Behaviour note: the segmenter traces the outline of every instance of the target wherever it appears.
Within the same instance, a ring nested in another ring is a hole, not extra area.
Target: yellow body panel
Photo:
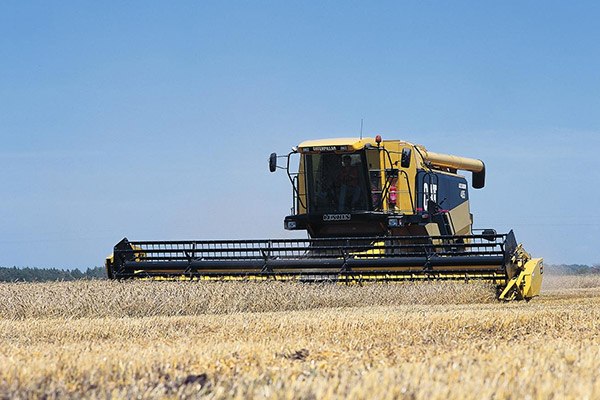
[[[425,226],[425,227],[429,236],[440,236],[440,232],[439,227],[436,223],[430,223]]]
[[[469,201],[466,201],[453,209],[449,211],[450,216],[456,235],[471,235],[471,226],[472,224],[469,206]]]
[[[525,269],[522,273],[523,277],[523,291],[525,299],[534,297],[539,295],[541,290],[542,283],[543,269],[543,259],[541,258],[530,259],[525,265]]]
[[[538,258],[532,259],[530,255],[523,248],[520,243],[516,249],[511,261],[518,269],[518,273],[511,279],[508,282],[502,293],[500,294],[499,299],[508,301],[518,299],[523,299],[528,300],[539,295],[541,290],[543,275],[543,258]]]
[[[397,190],[397,203],[393,210],[388,206],[388,202],[384,202],[384,211],[392,211],[408,215],[414,214],[414,209],[416,205],[417,199],[416,179],[417,169],[422,167],[416,151],[414,151],[414,145],[405,141],[395,140],[383,142],[382,146],[389,152],[392,163],[392,166],[388,157],[383,151],[380,155],[383,169],[395,168],[399,169],[398,181],[396,182]],[[410,166],[407,168],[402,168],[400,163],[401,159],[401,153],[404,148],[412,149]]]

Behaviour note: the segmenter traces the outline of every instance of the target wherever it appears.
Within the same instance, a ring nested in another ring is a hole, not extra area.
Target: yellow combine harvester
[[[543,270],[542,258],[532,258],[516,241],[513,232],[499,234],[493,229],[473,230],[467,181],[458,171],[472,172],[472,186],[478,190],[485,185],[485,164],[480,160],[430,152],[422,146],[398,140],[383,140],[378,136],[374,138],[327,139],[303,142],[284,157],[271,154],[268,166],[273,173],[278,168],[286,170],[293,188],[293,204],[291,215],[285,217],[284,226],[286,230],[307,230],[309,239],[203,241],[129,241],[125,238],[115,246],[113,255],[106,262],[108,277],[115,279],[138,277],[147,278],[226,280],[257,280],[276,279],[285,280],[353,282],[418,280],[485,280],[498,284],[498,295],[501,300],[530,299],[540,293]],[[290,171],[292,157],[299,157],[298,171]],[[287,159],[285,168],[277,165],[278,157]]]

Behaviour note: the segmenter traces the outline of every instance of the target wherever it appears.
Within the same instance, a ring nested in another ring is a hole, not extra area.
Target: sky
[[[411,141],[437,152],[480,158],[487,166],[486,188],[469,193],[476,228],[512,229],[528,251],[550,263],[600,264],[600,208],[594,203],[600,196],[597,154],[600,148],[600,2],[535,1],[410,2],[153,1],[4,1],[0,3],[0,266],[76,268],[98,267],[120,239],[145,240],[271,238],[299,236],[283,229],[283,217],[290,212],[292,191],[286,173],[269,174],[267,160],[271,152],[285,153],[305,139],[357,136],[364,118],[364,135]]]

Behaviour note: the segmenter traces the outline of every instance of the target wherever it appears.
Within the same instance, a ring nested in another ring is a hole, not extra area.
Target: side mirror
[[[482,237],[486,240],[490,241],[494,241],[496,238],[497,233],[496,230],[492,229],[484,229],[482,232]]]
[[[412,152],[410,148],[404,148],[402,149],[401,160],[401,167],[404,168],[408,168],[410,167],[411,159],[411,152]]]
[[[271,153],[269,159],[269,168],[270,172],[275,172],[277,168],[277,154],[275,153]]]

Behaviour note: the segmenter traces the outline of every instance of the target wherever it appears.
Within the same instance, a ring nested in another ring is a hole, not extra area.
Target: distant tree
[[[81,279],[85,276],[84,275],[79,269],[75,269],[71,271],[70,274],[72,278],[72,279],[76,280]]]
[[[92,268],[87,268],[86,272],[85,273],[85,277],[88,279],[105,279],[107,278],[106,269],[103,267],[96,267]]]

